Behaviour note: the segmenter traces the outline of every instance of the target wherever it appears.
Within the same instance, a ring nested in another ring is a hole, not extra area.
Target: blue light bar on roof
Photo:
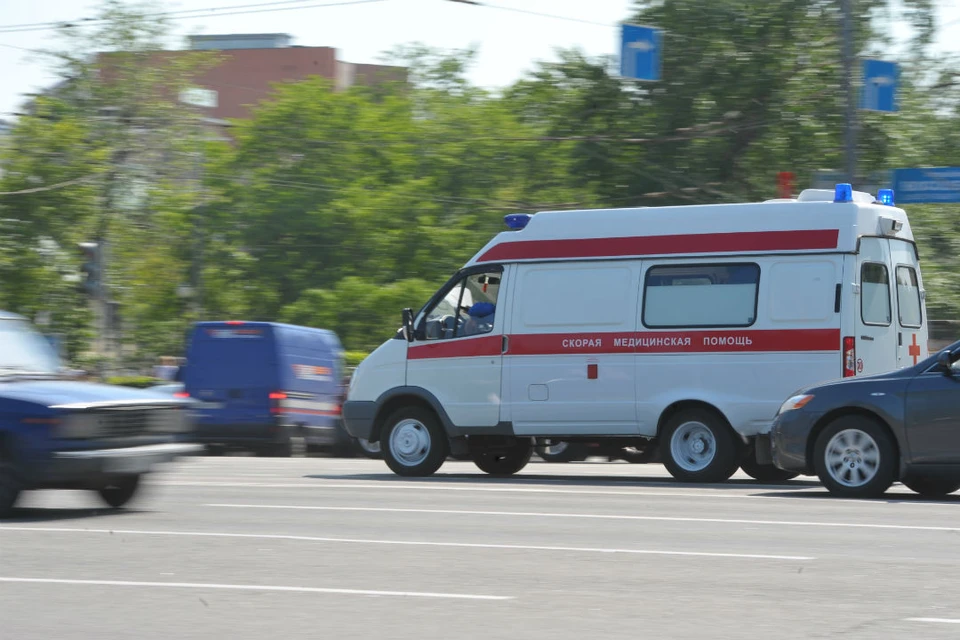
[[[837,183],[835,189],[834,203],[853,202],[852,187],[851,183]]]
[[[881,204],[889,206],[894,206],[894,189],[878,189],[877,201]]]
[[[529,214],[509,214],[504,217],[504,221],[507,226],[512,229],[517,229],[517,230],[525,228],[532,216]]]

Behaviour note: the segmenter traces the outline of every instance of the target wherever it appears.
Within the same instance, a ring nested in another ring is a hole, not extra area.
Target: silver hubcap
[[[391,433],[389,441],[390,450],[397,462],[405,466],[415,466],[422,463],[430,453],[431,445],[431,438],[428,430],[422,423],[414,419],[405,419],[397,424]]]
[[[716,440],[711,430],[704,423],[694,421],[685,423],[678,428],[674,433],[670,443],[671,454],[675,463],[684,470],[690,472],[697,472],[706,469],[712,462],[716,454]]]
[[[846,429],[833,436],[826,446],[824,460],[828,474],[835,481],[844,486],[853,488],[862,486],[868,483],[876,476],[880,462],[880,452],[876,442],[869,434],[857,429]]]

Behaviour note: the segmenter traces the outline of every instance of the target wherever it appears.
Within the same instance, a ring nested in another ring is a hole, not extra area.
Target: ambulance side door
[[[507,346],[504,356],[504,410],[501,420],[512,423],[515,434],[531,436],[598,435],[637,435],[634,357],[627,344],[635,328],[636,282],[640,274],[640,261],[573,261],[549,263],[525,263],[516,265]]]
[[[415,339],[407,349],[407,385],[425,390],[437,399],[455,426],[467,428],[495,427],[499,424],[502,359],[506,310],[500,295],[505,269],[498,265],[474,267],[464,270],[458,278],[447,285],[441,297],[418,318]],[[471,313],[480,308],[484,313]]]
[[[928,330],[922,291],[922,281],[915,246],[907,241],[896,239],[890,239],[891,266],[893,271],[894,297],[896,305],[896,314],[898,354],[898,368],[911,367],[927,357]]]
[[[856,367],[857,375],[868,375],[895,370],[897,366],[898,334],[894,312],[894,294],[891,284],[892,279],[889,241],[885,238],[865,237],[860,240],[855,282],[858,286],[859,300],[854,310],[855,318]]]

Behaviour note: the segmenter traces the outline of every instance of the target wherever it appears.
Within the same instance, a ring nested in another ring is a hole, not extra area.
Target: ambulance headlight
[[[814,396],[809,394],[803,394],[801,395],[796,395],[790,398],[783,403],[778,411],[778,415],[790,411],[800,409],[814,399]]]

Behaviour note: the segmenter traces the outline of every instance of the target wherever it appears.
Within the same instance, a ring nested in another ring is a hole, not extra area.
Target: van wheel
[[[753,454],[750,454],[742,461],[740,466],[741,470],[752,478],[763,483],[779,483],[788,481],[800,475],[799,473],[783,470],[771,464],[759,464]]]
[[[391,470],[398,475],[410,477],[428,476],[440,469],[448,454],[449,446],[447,436],[433,413],[420,407],[407,407],[397,411],[389,417],[383,429],[380,440],[380,447],[385,461]]]
[[[710,483],[727,481],[736,471],[740,461],[740,447],[732,432],[723,419],[714,412],[703,409],[687,409],[672,417],[661,433],[663,464],[674,478],[680,481]]]
[[[128,503],[136,493],[140,484],[141,474],[121,476],[111,480],[108,484],[98,490],[101,497],[110,507],[119,508]]]
[[[916,493],[924,497],[935,498],[941,498],[957,491],[960,487],[960,482],[954,479],[931,476],[914,476],[902,481],[905,486]]]
[[[505,446],[498,446],[486,450],[479,448],[472,452],[472,458],[478,468],[488,474],[495,476],[509,476],[517,473],[527,465],[532,457],[534,448],[530,442],[521,438]]]
[[[12,464],[0,458],[0,518],[5,518],[10,516],[20,494],[22,489],[22,485]]]
[[[818,436],[814,449],[814,465],[818,476],[826,488],[835,495],[852,498],[874,498],[882,496],[895,480],[899,463],[894,442],[886,430],[874,420],[864,416],[850,415],[833,420]]]

